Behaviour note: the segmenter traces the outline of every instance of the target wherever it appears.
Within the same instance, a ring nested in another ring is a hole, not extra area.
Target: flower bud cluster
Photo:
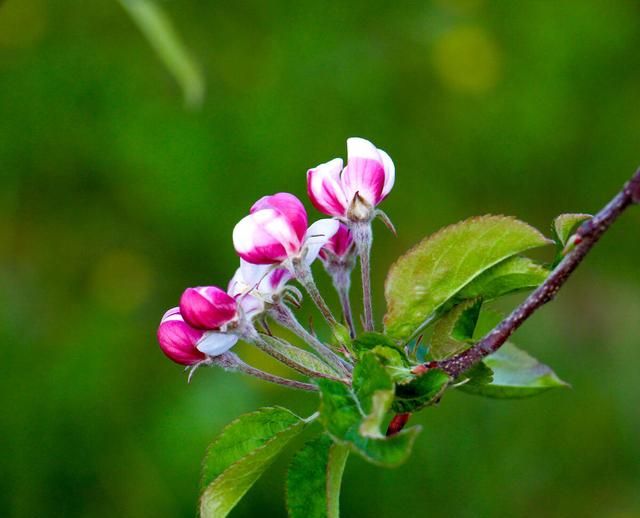
[[[369,225],[377,212],[376,207],[390,192],[395,180],[395,169],[390,157],[364,138],[349,138],[347,142],[348,161],[345,168],[341,159],[335,159],[307,171],[307,191],[313,206],[332,218],[318,220],[310,224],[304,205],[295,195],[283,192],[261,198],[250,209],[248,214],[237,223],[232,234],[233,245],[241,263],[225,290],[216,286],[189,287],[183,292],[178,306],[167,311],[160,322],[157,335],[160,346],[165,355],[177,363],[190,366],[212,363],[214,358],[228,352],[240,338],[260,346],[263,342],[254,325],[255,321],[263,321],[266,316],[291,314],[283,307],[286,301],[298,307],[302,295],[290,282],[295,279],[305,288],[332,327],[336,322],[314,284],[310,267],[318,257],[332,278],[340,295],[344,315],[353,335],[355,331],[351,317],[348,296],[349,279],[360,246],[354,240],[353,225]],[[349,373],[348,362],[335,354],[288,316],[284,322],[311,345],[326,362]]]

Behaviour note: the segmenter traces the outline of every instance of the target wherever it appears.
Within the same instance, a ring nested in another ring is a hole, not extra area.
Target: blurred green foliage
[[[236,265],[230,238],[232,227],[258,196],[285,189],[304,197],[306,168],[343,154],[346,136],[365,136],[390,153],[397,165],[397,187],[383,206],[400,231],[396,239],[378,224],[374,253],[377,320],[383,313],[382,282],[394,257],[438,227],[480,213],[509,213],[546,230],[557,213],[596,211],[620,186],[640,160],[640,5],[634,0],[490,2],[486,0],[436,0],[425,2],[203,2],[175,0],[162,4],[204,71],[208,92],[200,111],[184,110],[180,89],[117,1],[73,2],[7,0],[0,4],[0,346],[0,444],[0,515],[8,517],[61,516],[194,516],[201,458],[210,439],[234,416],[274,402],[305,416],[316,409],[317,399],[210,369],[199,372],[189,387],[180,368],[165,360],[155,342],[155,329],[164,310],[175,304],[183,287],[207,283],[226,284]],[[453,393],[412,421],[424,426],[411,459],[398,470],[377,469],[354,457],[346,469],[342,503],[344,517],[436,517],[591,516],[621,518],[640,516],[640,392],[637,366],[640,362],[640,210],[631,211],[608,233],[554,303],[538,313],[514,338],[518,344],[552,367],[575,388],[524,401],[499,402]],[[284,465],[292,458],[289,451],[234,511],[235,516],[284,516]],[[273,364],[241,346],[244,357],[265,367]]]

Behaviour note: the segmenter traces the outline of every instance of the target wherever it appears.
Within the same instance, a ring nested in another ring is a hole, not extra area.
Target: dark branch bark
[[[425,363],[419,371],[424,372],[435,367],[440,368],[455,378],[487,356],[498,350],[517,329],[539,308],[554,298],[556,294],[591,249],[612,224],[631,204],[640,203],[640,168],[618,194],[598,213],[579,227],[574,238],[575,247],[569,251],[541,286],[537,289],[519,306],[487,335],[472,347],[444,361]]]

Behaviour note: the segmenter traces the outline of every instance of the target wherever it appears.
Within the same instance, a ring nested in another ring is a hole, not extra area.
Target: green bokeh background
[[[205,72],[208,94],[200,110],[185,109],[179,88],[116,1],[71,2],[5,0],[0,7],[0,204],[0,515],[7,517],[171,517],[195,515],[200,460],[209,441],[229,419],[263,405],[280,404],[306,415],[315,410],[316,398],[209,369],[199,372],[190,386],[180,368],[163,358],[154,339],[159,318],[186,286],[227,282],[237,263],[231,244],[231,228],[258,196],[286,189],[304,198],[306,168],[345,154],[345,137],[365,136],[390,153],[397,166],[397,185],[383,207],[400,230],[396,239],[378,223],[374,253],[375,303],[378,321],[384,312],[382,285],[387,267],[402,251],[439,227],[479,213],[510,213],[546,230],[559,212],[597,211],[640,163],[640,4],[634,0],[528,1],[437,0],[425,2],[206,2],[175,0],[162,3]],[[554,303],[541,310],[517,333],[515,342],[555,368],[574,388],[523,401],[494,401],[453,392],[414,420],[425,427],[410,461],[396,470],[377,469],[352,456],[346,471],[342,499],[344,517],[640,517],[640,209],[630,211],[603,239]],[[232,516],[284,516],[283,483],[289,450],[236,508]],[[256,364],[284,372],[244,346],[239,351]],[[326,277],[319,269],[316,277],[328,288]]]

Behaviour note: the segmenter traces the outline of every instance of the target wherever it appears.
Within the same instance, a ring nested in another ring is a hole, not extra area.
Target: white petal
[[[256,316],[264,311],[264,302],[259,298],[251,294],[247,294],[242,296],[238,299],[246,318],[251,320]]]
[[[305,259],[306,263],[310,265],[317,257],[321,248],[338,232],[340,225],[339,221],[334,219],[320,219],[312,224],[308,229],[305,238],[305,244],[306,252]]]
[[[393,162],[389,155],[385,151],[378,149],[381,158],[383,163],[385,174],[385,179],[384,186],[382,192],[382,198],[386,197],[391,190],[394,184],[395,180],[395,167]]]
[[[273,269],[273,265],[258,265],[252,264],[242,259],[240,261],[240,272],[245,283],[251,287],[255,287],[267,275],[269,271]]]
[[[241,294],[247,292],[247,287],[242,274],[241,268],[239,267],[232,278],[229,282],[227,290],[227,293],[233,297]]]
[[[227,351],[233,347],[238,340],[238,337],[232,334],[216,332],[206,332],[196,346],[199,351],[210,356],[217,356]]]
[[[343,161],[339,157],[326,163],[321,164],[307,172],[307,188],[310,199],[315,207],[322,212],[329,215],[337,215],[342,216],[346,212],[348,205],[348,201],[342,188],[340,177],[343,167]]]
[[[365,139],[357,137],[352,137],[347,139],[347,151],[348,161],[354,158],[361,158],[374,160],[378,162],[382,162],[382,160],[378,150],[371,142]]]

